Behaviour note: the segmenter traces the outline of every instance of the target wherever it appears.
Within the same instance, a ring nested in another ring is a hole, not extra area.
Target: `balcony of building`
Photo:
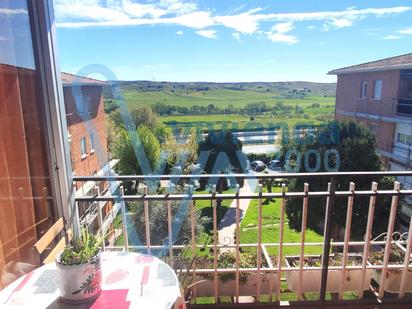
[[[193,286],[184,293],[194,308],[203,307],[225,308],[238,307],[276,307],[281,306],[338,308],[350,305],[356,308],[374,308],[378,306],[390,308],[411,306],[412,300],[411,256],[412,242],[408,236],[412,231],[412,220],[408,232],[400,233],[398,227],[398,213],[403,198],[412,194],[412,190],[402,189],[397,181],[392,189],[378,187],[374,181],[365,187],[364,177],[411,176],[412,172],[376,172],[371,173],[339,173],[251,175],[173,175],[82,177],[74,177],[76,183],[95,182],[115,182],[120,184],[119,189],[106,194],[76,196],[76,205],[87,203],[97,205],[101,202],[110,201],[119,206],[119,214],[110,227],[110,237],[99,228],[100,236],[105,239],[104,250],[131,251],[157,256],[174,268],[180,279],[190,280]],[[288,222],[287,205],[293,200],[298,203],[299,228],[293,234]],[[218,193],[215,185],[221,178],[228,178],[233,183],[243,183],[243,187],[237,185],[228,192]],[[257,221],[253,224],[245,224],[245,202],[249,203],[249,211],[254,213]],[[211,184],[209,191],[196,191],[192,184],[202,179]],[[207,231],[198,232],[197,222],[206,216],[210,218]],[[300,191],[289,191],[287,183],[300,180],[303,185]],[[125,188],[138,183],[140,189],[137,193],[125,194]],[[380,217],[385,200],[390,207],[388,218]],[[368,209],[362,224],[359,225],[359,206]],[[319,211],[322,215],[314,229],[312,219]],[[158,189],[161,181],[170,184],[166,190]],[[97,206],[99,224],[103,227],[101,209]],[[200,218],[196,210],[200,204],[205,211]],[[377,235],[375,229],[378,224],[385,233]],[[345,215],[337,219],[338,206]],[[340,229],[335,229],[339,220],[344,223]],[[158,212],[163,212],[163,221],[159,220]],[[222,214],[222,207],[227,207],[226,214]],[[320,188],[318,183],[324,183],[326,188]],[[355,233],[360,228],[362,236]]]
[[[408,117],[412,115],[412,70],[405,70],[401,72],[399,86],[398,97],[396,100],[396,113],[400,115],[408,116]]]

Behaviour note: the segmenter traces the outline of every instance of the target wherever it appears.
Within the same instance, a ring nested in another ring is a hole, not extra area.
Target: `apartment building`
[[[62,81],[67,125],[70,154],[72,170],[74,176],[89,176],[91,175],[102,176],[115,174],[112,169],[119,160],[110,160],[107,145],[107,138],[105,124],[105,117],[103,91],[106,82],[94,79],[70,74],[66,73],[62,73]],[[78,203],[79,217],[80,221],[90,226],[96,231],[99,229],[98,214],[98,205],[101,209],[104,228],[107,229],[110,225],[118,211],[118,207],[113,208],[113,204],[109,202],[96,203],[91,205],[88,203]],[[114,188],[109,188],[108,182],[86,182],[81,184],[77,183],[76,188],[78,194],[87,195],[109,194]]]
[[[335,120],[354,120],[371,129],[376,134],[377,146],[385,165],[388,170],[397,171],[409,170],[412,166],[412,53],[389,58],[333,70],[328,74],[337,75],[337,83]],[[412,188],[412,179],[408,177],[400,177],[403,186],[408,189]],[[412,212],[408,207],[402,207],[402,213],[409,218]],[[412,198],[406,201],[411,202]]]

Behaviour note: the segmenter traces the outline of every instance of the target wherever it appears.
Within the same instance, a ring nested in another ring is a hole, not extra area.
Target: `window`
[[[381,100],[382,96],[382,84],[383,84],[382,80],[375,80],[374,85],[374,94],[373,99],[377,100]]]
[[[367,82],[366,80],[362,80],[361,85],[360,99],[361,98],[366,98],[367,96]]]
[[[78,114],[82,115],[86,115],[91,113],[91,106],[90,99],[90,95],[86,94],[81,94],[83,95],[77,96],[75,97],[76,106]]]
[[[402,134],[404,133],[398,133],[397,140],[397,142],[403,144],[408,145],[412,145],[412,135]]]
[[[87,150],[86,137],[82,137],[80,143],[81,141],[81,157],[83,158],[87,156]]]
[[[91,153],[95,151],[95,138],[93,133],[91,133],[90,136],[90,141]]]

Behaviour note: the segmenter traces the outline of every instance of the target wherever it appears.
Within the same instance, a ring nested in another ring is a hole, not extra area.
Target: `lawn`
[[[274,243],[279,242],[279,230],[281,206],[281,199],[277,199],[266,204],[264,202],[262,209],[262,243]],[[258,200],[252,200],[244,218],[241,223],[240,238],[240,243],[257,243],[258,237],[258,231],[257,227],[258,219]],[[284,237],[284,242],[293,243],[299,243],[301,238],[301,233],[294,230],[289,227],[286,214],[285,214]],[[306,230],[306,242],[323,242],[323,236],[311,230]],[[305,254],[320,254],[322,251],[322,246],[305,246]],[[300,246],[294,246],[292,247],[284,247],[284,254],[291,255],[300,254]],[[272,254],[277,254],[278,250],[277,247],[271,247],[268,251]],[[273,191],[280,192],[280,188],[277,188]]]
[[[210,218],[212,220],[213,216],[213,211],[212,204],[211,200],[197,200],[196,203],[196,209],[200,211],[201,211],[201,215],[202,217],[206,216]],[[221,206],[217,208],[217,223],[219,224],[220,221],[226,213],[232,202],[232,200],[230,199],[225,199],[223,200],[222,201]],[[209,234],[210,234],[212,229],[213,229],[213,221],[211,221],[206,227],[205,225],[205,232]],[[206,190],[204,191],[196,191],[195,194],[207,194],[210,192]],[[233,193],[236,191],[232,190],[228,190],[223,193],[227,194]]]

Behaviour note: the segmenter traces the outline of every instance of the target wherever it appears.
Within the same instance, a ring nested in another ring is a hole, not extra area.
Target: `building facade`
[[[337,84],[335,118],[337,120],[354,120],[371,129],[376,136],[377,146],[383,160],[386,169],[396,171],[410,170],[412,166],[412,53],[334,70],[328,73],[338,76]],[[405,188],[412,189],[412,179],[408,177],[401,177],[400,180]],[[402,214],[409,218],[412,214],[410,207],[402,207]]]
[[[107,145],[103,91],[106,82],[94,79],[74,75],[66,73],[62,73],[62,79],[66,117],[72,171],[75,176],[102,176],[114,173],[112,169],[118,160],[110,160]],[[77,204],[79,219],[83,223],[96,232],[100,229],[101,224],[108,228],[119,210],[117,206],[113,208],[113,204],[109,202],[96,203],[90,204],[85,202]],[[109,188],[109,182],[102,181],[97,183],[93,182],[76,183],[76,189],[80,195],[85,195],[109,194],[114,188]],[[102,222],[99,224],[98,209],[101,208]],[[105,228],[105,232],[112,233]]]

